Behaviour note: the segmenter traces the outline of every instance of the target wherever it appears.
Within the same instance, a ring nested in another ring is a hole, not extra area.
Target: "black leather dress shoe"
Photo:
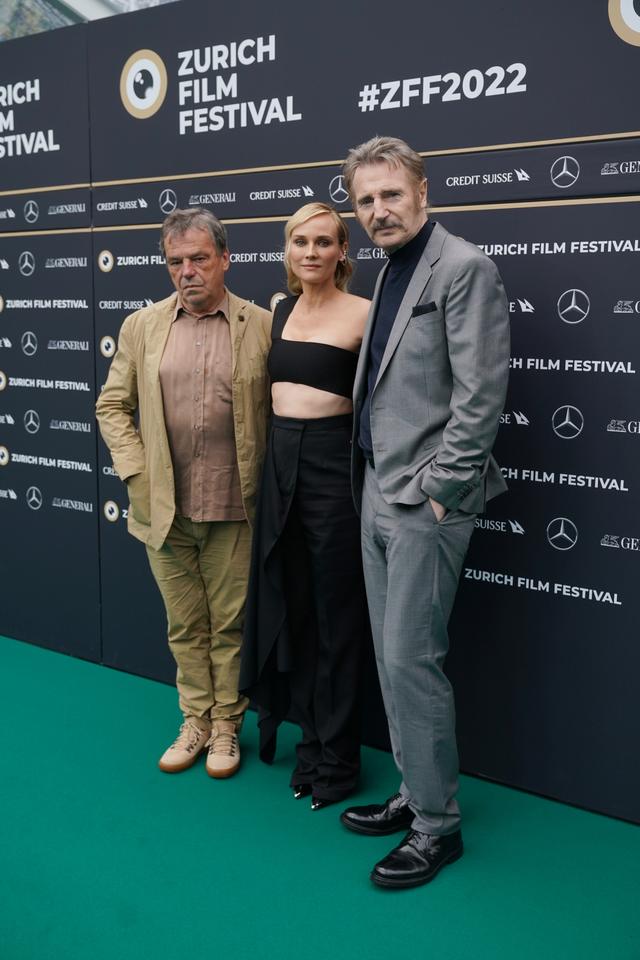
[[[409,807],[407,799],[398,793],[390,798],[384,803],[348,808],[341,814],[340,819],[343,824],[352,831],[367,835],[386,835],[401,830],[407,830],[411,825],[414,815]]]
[[[370,878],[375,884],[385,888],[407,888],[417,886],[431,881],[442,867],[460,858],[463,852],[462,836],[460,831],[444,836],[438,836],[411,830],[400,844],[375,866]]]

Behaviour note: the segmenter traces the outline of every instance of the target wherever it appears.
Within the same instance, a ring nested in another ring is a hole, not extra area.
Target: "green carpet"
[[[178,724],[174,689],[0,637],[0,700],[5,734],[0,789],[0,960],[155,960],[216,957],[232,960],[304,960],[308,957],[461,960],[638,960],[640,956],[640,832],[636,827],[466,777],[461,788],[466,855],[443,871],[431,885],[403,892],[380,892],[367,879],[371,866],[393,846],[395,838],[368,838],[350,834],[339,825],[336,806],[312,814],[307,800],[293,801],[287,786],[296,730],[283,728],[277,762],[269,769],[258,762],[255,714],[249,714],[242,737],[243,767],[230,781],[211,781],[201,762],[185,773],[168,777],[155,768],[157,757],[173,738]],[[398,781],[389,755],[365,749],[363,783],[357,802],[379,801],[394,791]]]

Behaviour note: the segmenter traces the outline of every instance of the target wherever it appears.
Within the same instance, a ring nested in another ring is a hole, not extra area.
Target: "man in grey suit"
[[[409,829],[403,841],[373,868],[371,879],[382,888],[412,887],[430,881],[442,866],[459,858],[463,851],[457,794],[458,772],[453,692],[442,667],[448,650],[447,626],[476,514],[506,486],[491,453],[505,399],[509,361],[509,320],[506,296],[496,266],[475,246],[451,234],[428,217],[426,181],[421,157],[402,140],[378,136],[350,151],[343,171],[358,219],[373,241],[390,257],[378,279],[359,359],[354,389],[353,487],[356,504],[361,513],[363,561],[377,664],[394,758],[403,779],[398,793],[382,804],[348,808],[340,817],[346,828],[373,836]]]

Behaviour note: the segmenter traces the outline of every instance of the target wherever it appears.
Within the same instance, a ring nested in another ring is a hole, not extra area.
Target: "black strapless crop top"
[[[282,339],[282,332],[287,320],[295,305],[298,297],[290,297],[278,302],[275,309],[272,330],[272,343],[267,365],[271,382],[284,382],[299,383],[351,399],[358,355],[350,350],[323,343]]]

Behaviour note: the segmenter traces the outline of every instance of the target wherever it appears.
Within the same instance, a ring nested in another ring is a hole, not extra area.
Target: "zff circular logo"
[[[116,344],[114,339],[112,336],[106,335],[100,339],[100,351],[103,357],[108,358],[112,358],[116,350]]]
[[[120,510],[118,504],[112,500],[107,500],[103,506],[103,512],[106,519],[110,522],[116,522],[120,515]]]
[[[617,35],[625,42],[635,46],[640,46],[640,11],[634,0],[609,0],[609,18],[612,26]]]
[[[279,302],[287,297],[287,294],[281,292],[277,292],[272,295],[270,302],[270,309],[273,313],[278,302]]]
[[[97,260],[99,268],[102,272],[107,273],[113,269],[115,261],[113,255],[110,251],[105,249],[98,254],[98,260]]]
[[[154,115],[163,104],[167,91],[167,72],[164,63],[157,53],[148,49],[137,50],[130,56],[123,67],[120,79],[120,93],[123,105],[130,115],[138,119],[145,119]]]

